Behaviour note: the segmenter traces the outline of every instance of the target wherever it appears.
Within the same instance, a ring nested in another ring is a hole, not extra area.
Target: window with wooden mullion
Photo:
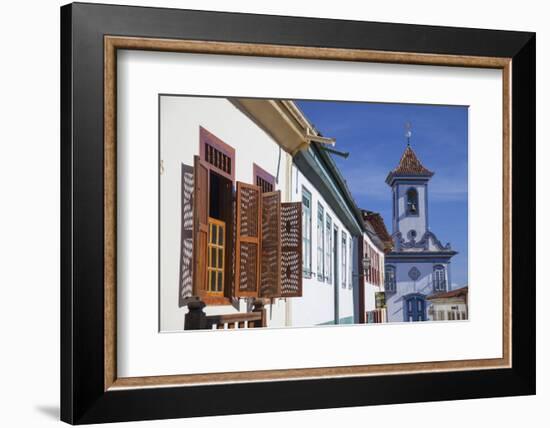
[[[224,255],[225,251],[225,222],[216,219],[210,218],[209,219],[208,252],[207,276],[208,280],[207,291],[209,294],[222,296],[224,293],[224,271],[225,267],[224,263],[225,259]]]

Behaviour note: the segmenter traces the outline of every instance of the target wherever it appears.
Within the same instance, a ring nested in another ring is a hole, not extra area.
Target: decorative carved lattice
[[[258,296],[260,249],[261,199],[260,188],[249,184],[238,182],[237,185],[236,252],[235,293],[237,297]]]
[[[194,234],[193,269],[193,295],[198,296],[203,296],[206,290],[207,272],[207,247],[208,225],[209,199],[208,201],[209,183],[209,172],[207,167],[201,162],[199,157],[195,155],[194,173],[195,171],[194,184],[193,215]]]
[[[302,205],[299,201],[295,203],[281,203],[281,284],[280,297],[302,297],[302,291]]]
[[[280,236],[281,232],[280,227],[280,191],[262,193],[261,252],[261,259],[260,263],[261,267],[260,276],[260,291],[259,295],[262,297],[274,297],[279,295],[280,289]]]
[[[253,237],[258,237],[259,215],[259,205],[260,201],[259,194],[259,190],[255,187],[246,187],[242,186],[240,191],[238,200],[240,212],[239,224],[240,228],[240,233],[242,236]]]
[[[194,174],[193,167],[188,165],[182,164],[181,196],[181,231],[180,254],[180,268],[179,307],[184,306],[193,293],[193,222],[193,204]]]
[[[258,244],[246,242],[241,242],[239,248],[239,267],[238,286],[239,294],[250,292],[256,293],[257,287]]]

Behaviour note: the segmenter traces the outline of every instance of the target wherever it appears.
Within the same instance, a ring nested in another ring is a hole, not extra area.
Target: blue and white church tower
[[[429,182],[434,173],[423,166],[408,142],[408,144],[397,167],[388,174],[385,182],[391,187],[393,208],[392,235],[394,248],[385,258],[385,282],[386,302],[389,322],[422,321],[430,319],[429,302],[425,297],[435,293],[449,291],[451,282],[450,261],[457,252],[452,250],[450,244],[443,245],[429,228],[429,216],[428,193]],[[407,137],[411,137],[409,131]]]

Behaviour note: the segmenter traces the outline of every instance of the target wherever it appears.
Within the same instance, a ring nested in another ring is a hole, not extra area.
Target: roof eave
[[[403,174],[392,171],[393,172],[390,172],[386,178],[385,182],[390,186],[392,186],[395,180],[400,179],[422,180],[423,179],[427,180],[431,178],[434,174],[434,172],[423,173],[411,174]]]

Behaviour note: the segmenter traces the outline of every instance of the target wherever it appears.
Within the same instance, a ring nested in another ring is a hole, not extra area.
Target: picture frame
[[[77,424],[355,406],[535,394],[535,388],[535,164],[535,33],[518,32],[197,11],[74,3],[61,7],[61,420]],[[391,365],[309,368],[229,373],[119,378],[116,371],[117,326],[116,265],[116,99],[116,53],[119,49],[401,64],[435,65],[501,69],[503,74],[503,267],[503,357],[497,360],[429,362]],[[207,398],[213,395],[225,397],[214,404]]]

